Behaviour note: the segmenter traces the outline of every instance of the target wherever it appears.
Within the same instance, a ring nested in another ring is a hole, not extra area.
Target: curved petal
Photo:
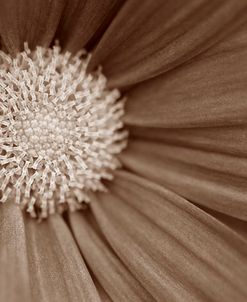
[[[247,117],[247,102],[246,104],[247,92],[247,24],[231,37],[217,46],[187,64],[147,82],[142,83],[128,92],[128,99],[126,105],[126,111],[125,122],[130,125],[137,125],[150,127],[176,128],[189,127],[210,127],[222,125],[245,124]]]
[[[18,206],[11,202],[0,205],[0,277],[0,301],[5,301],[16,302],[20,301],[31,302],[31,295],[29,279],[28,262],[26,244],[25,228],[23,219],[22,212]]]
[[[193,128],[185,129],[170,129],[154,128],[130,127],[130,133],[132,137],[137,138],[143,138],[141,139],[163,142],[179,146],[189,147],[201,149],[207,151],[218,152],[222,153],[235,155],[241,157],[247,157],[247,127],[245,124],[240,126],[218,127]]]
[[[100,302],[99,296],[83,260],[76,245],[74,240],[64,222],[60,216],[55,215],[38,224],[34,219],[26,219],[26,228],[28,252],[31,280],[31,284],[33,300],[42,302],[45,301],[50,302],[59,301],[70,301],[72,296],[74,301]]]
[[[24,42],[28,42],[30,47],[33,48],[37,45],[45,46],[49,46],[54,36],[65,2],[64,0],[56,0],[52,1],[48,0],[20,0],[18,1],[12,0],[1,1],[0,18],[0,34],[8,51],[13,54],[23,49]]]
[[[129,146],[128,150],[121,155],[121,159],[124,165],[133,171],[159,183],[170,189],[189,200],[220,212],[246,220],[247,220],[246,172],[244,169],[245,159],[222,155],[215,153],[208,153],[176,147],[166,146],[156,143],[148,143],[141,141],[133,141]]]
[[[70,215],[70,220],[71,226],[82,253],[88,265],[99,282],[103,287],[113,301],[119,301],[124,302],[133,301],[137,302],[154,301],[152,298],[140,284],[130,273],[112,250],[99,232],[94,226],[95,223],[89,215],[89,213],[82,213],[78,212]]]
[[[152,291],[158,301],[217,301],[245,301],[247,297],[247,291],[245,282],[247,275],[247,242],[219,221],[172,192],[132,174],[119,171],[115,180],[110,186],[111,193],[99,195],[97,200],[91,203],[93,212],[103,232],[116,252],[137,277],[140,273],[139,280],[145,284],[147,289]],[[159,278],[164,282],[156,284]],[[151,288],[154,284],[159,286]]]
[[[140,154],[147,159],[148,157],[153,158],[157,160],[166,162],[170,160],[172,162],[180,162],[189,165],[193,168],[194,167],[199,167],[204,168],[209,170],[226,174],[226,176],[229,175],[240,177],[247,177],[247,163],[246,159],[240,156],[220,153],[216,151],[206,151],[202,149],[198,149],[182,146],[176,146],[168,144],[155,142],[149,142],[142,140],[135,139],[137,140],[129,140],[129,148],[119,156],[125,161],[125,158],[134,156],[138,159]]]
[[[95,36],[96,32],[103,30],[116,12],[120,5],[122,1],[112,0],[106,0],[102,1],[94,0],[75,0],[67,2],[63,15],[58,28],[57,36],[61,43],[63,49],[68,50],[72,52],[76,52],[84,47],[88,42],[91,38]]]
[[[197,1],[192,0],[188,1],[179,0],[175,1],[171,0],[166,1],[160,0],[153,1],[145,0],[140,4],[139,0],[127,1],[108,28],[98,45],[93,55],[90,68],[94,68],[103,62],[104,72],[110,80],[109,85],[113,87],[121,87],[131,85],[140,82],[169,70],[189,60],[220,40],[242,22],[246,19],[245,9],[247,4],[243,1],[235,1],[231,0],[219,2],[205,1],[207,0]]]
[[[160,259],[155,255],[146,252],[147,246],[143,246],[138,239],[140,235],[139,232],[132,234],[129,233],[129,227],[133,227],[133,222],[127,227],[130,222],[126,222],[126,225],[120,224],[119,217],[122,214],[116,209],[119,205],[115,196],[109,194],[107,195],[101,195],[99,200],[92,201],[92,206],[93,212],[105,236],[117,254],[132,273],[153,296],[158,301],[163,301],[167,299],[169,301],[174,301],[176,295],[179,297],[184,296],[184,298],[189,298],[188,301],[193,301],[190,293],[186,293],[180,285],[178,280],[176,282],[177,276],[172,277],[170,271],[168,272],[160,267],[161,266]],[[121,208],[125,212],[123,213],[127,218],[131,211],[127,211]],[[118,212],[118,215],[114,214],[109,207]],[[145,232],[147,225],[145,225],[144,230]],[[148,235],[153,236],[154,232]],[[132,230],[136,230],[135,226]],[[137,225],[135,221],[134,226]]]
[[[234,231],[239,235],[246,241],[247,241],[247,222],[224,214],[219,212],[214,211],[210,209],[203,207],[204,212],[205,211],[223,223],[227,226],[232,230]]]
[[[113,302],[109,296],[105,291],[101,285],[97,280],[97,279],[94,278],[94,283],[96,287],[100,297],[101,301],[102,302]]]

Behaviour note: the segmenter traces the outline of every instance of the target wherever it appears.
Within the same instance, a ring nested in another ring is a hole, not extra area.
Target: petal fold
[[[223,223],[238,234],[239,235],[246,241],[247,241],[247,222],[224,214],[219,212],[214,211],[207,208],[203,208],[204,212],[205,211]]]

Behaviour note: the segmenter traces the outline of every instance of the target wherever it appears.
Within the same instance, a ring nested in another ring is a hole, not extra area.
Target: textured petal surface
[[[227,155],[223,155],[219,153],[202,151],[195,149],[190,149],[166,145],[159,143],[154,143],[135,140],[130,143],[128,150],[121,155],[122,163],[131,170],[148,178],[154,180],[189,200],[213,209],[242,219],[247,220],[246,174],[245,161],[241,158]]]
[[[22,212],[18,206],[10,202],[0,206],[0,301],[16,302],[20,301],[31,302],[31,296],[29,279],[28,264],[25,230]]]
[[[94,283],[96,287],[99,294],[100,298],[102,302],[113,302],[109,296],[105,291],[101,285],[97,280],[97,279],[94,278]]]
[[[57,33],[57,37],[61,42],[63,48],[73,52],[75,52],[83,48],[91,38],[95,36],[96,32],[102,31],[114,15],[116,12],[122,1],[110,0],[101,1],[95,0],[73,0],[67,2],[66,6],[61,19]]]
[[[111,193],[98,196],[99,200],[92,202],[93,212],[104,234],[116,252],[130,270],[152,293],[158,301],[245,301],[247,297],[246,283],[247,271],[247,243],[236,233],[203,211],[172,192],[132,174],[119,171],[115,180],[110,186]]]
[[[72,296],[74,301],[100,302],[100,299],[87,268],[71,235],[67,227],[61,217],[55,215],[37,225],[37,221],[30,219],[26,219],[26,228],[29,264],[30,268],[31,284],[33,301],[59,302],[64,301],[70,301]]]
[[[202,209],[207,212],[211,215],[215,217],[220,221],[226,225],[231,229],[235,231],[237,234],[241,235],[244,240],[247,241],[247,222],[236,218],[234,217],[229,216],[222,213],[221,213],[205,208]]]
[[[139,0],[127,1],[108,28],[96,49],[91,62],[91,68],[95,67],[102,63],[104,67],[104,71],[110,80],[110,86],[120,87],[130,85],[160,74],[177,66],[197,55],[218,41],[224,36],[234,29],[234,27],[246,19],[246,5],[245,1],[194,1],[173,0],[167,1],[160,0],[152,1],[146,0],[141,2],[141,6]]]
[[[158,141],[180,146],[184,146],[188,147],[197,148],[209,151],[218,152],[227,154],[231,154],[242,157],[246,157],[247,153],[247,125],[242,125],[240,126],[218,127],[193,128],[187,129],[168,129],[154,128],[130,127],[130,132],[133,138],[141,138],[145,139]]]
[[[101,285],[109,295],[113,301],[136,301],[134,302],[155,301],[132,275],[112,250],[101,234],[94,221],[85,210],[81,213],[78,212],[70,215],[70,221],[73,231],[85,260]]]
[[[139,85],[128,92],[128,99],[126,107],[126,123],[131,125],[152,126],[170,128],[213,126],[239,124],[246,123],[247,113],[247,102],[246,104],[247,92],[247,24],[220,44],[214,47],[207,52],[187,64],[147,82]]]
[[[135,139],[137,140],[131,140],[129,146],[130,146],[129,150],[125,153],[132,154],[136,153],[136,158],[138,158],[138,154],[143,153],[143,155],[152,157],[155,159],[159,158],[162,161],[180,162],[191,166],[204,168],[215,172],[225,173],[227,175],[242,177],[247,177],[247,162],[241,157],[233,155],[218,153],[215,151],[208,151],[180,146],[176,146],[162,143],[148,142],[141,140]]]
[[[0,18],[0,34],[8,51],[13,54],[23,49],[23,43],[27,41],[32,49],[35,45],[49,46],[54,36],[65,2],[64,0],[56,0],[52,1],[48,0],[9,0],[7,1],[1,1]]]

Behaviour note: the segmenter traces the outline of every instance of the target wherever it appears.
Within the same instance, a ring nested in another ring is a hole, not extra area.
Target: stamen
[[[69,52],[63,53],[58,45],[49,50],[38,46],[36,50],[31,51],[25,42],[24,51],[13,58],[3,52],[0,52],[0,186],[0,202],[5,202],[10,199],[14,200],[30,213],[32,217],[45,217],[55,212],[61,212],[67,209],[74,210],[82,208],[84,203],[89,203],[89,192],[105,190],[102,179],[112,180],[112,170],[118,168],[120,164],[116,156],[126,147],[128,133],[123,128],[124,100],[120,98],[119,90],[108,90],[106,86],[107,81],[100,68],[92,74],[87,74],[86,70],[90,56],[84,50],[73,57]]]

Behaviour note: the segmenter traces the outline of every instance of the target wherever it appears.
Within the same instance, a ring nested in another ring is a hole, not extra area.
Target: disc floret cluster
[[[112,171],[120,166],[117,156],[127,144],[127,132],[123,129],[124,99],[120,99],[120,94],[118,90],[109,90],[106,86],[107,81],[100,69],[90,74],[86,72],[90,56],[83,51],[73,56],[70,52],[62,53],[59,45],[49,49],[38,47],[32,52],[25,44],[25,50],[13,58],[5,53],[0,52],[0,202],[14,200],[33,216],[45,217],[55,212],[61,212],[67,209],[73,210],[80,209],[83,204],[90,201],[89,192],[106,190],[101,179],[112,179]]]

